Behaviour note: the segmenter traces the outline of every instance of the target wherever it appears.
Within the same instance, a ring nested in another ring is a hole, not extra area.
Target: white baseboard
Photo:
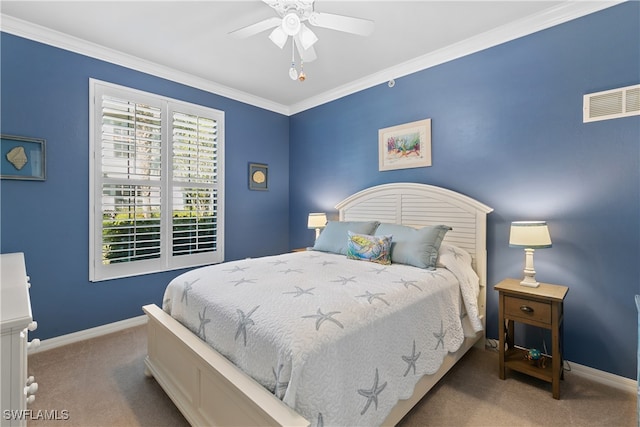
[[[638,387],[638,382],[635,380],[613,374],[565,360],[565,373],[571,372],[571,373],[598,383],[616,388],[621,390],[640,394],[640,390]],[[485,348],[488,350],[498,352],[498,340],[494,339],[487,339]]]
[[[41,341],[39,346],[29,351],[28,354],[33,354],[89,339],[98,337],[123,330],[131,327],[143,325],[147,323],[147,315],[142,315],[136,317],[96,327],[68,334]]]
[[[41,341],[40,346],[28,352],[33,354],[62,346],[97,337],[126,329],[131,327],[143,325],[147,323],[147,315],[143,315],[136,317],[104,325]],[[638,384],[636,380],[630,379],[586,366],[571,362],[565,361],[566,365],[565,372],[570,372],[578,376],[586,378],[595,382],[633,393],[638,393]],[[496,351],[496,344],[489,345],[496,341],[488,339],[488,348]]]
[[[578,376],[583,377],[598,383],[606,385],[629,392],[634,394],[638,392],[638,382],[635,380],[620,376],[572,362],[566,362],[565,360],[565,372],[569,372],[566,367],[570,367],[570,372]]]

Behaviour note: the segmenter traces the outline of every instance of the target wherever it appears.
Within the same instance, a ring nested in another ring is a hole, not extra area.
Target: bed
[[[394,263],[387,265],[351,259],[338,250],[315,250],[249,260],[241,260],[193,270],[177,278],[167,288],[162,309],[154,304],[143,307],[148,317],[148,354],[145,361],[147,374],[154,377],[192,425],[288,425],[292,426],[348,424],[371,425],[395,425],[473,345],[484,346],[484,324],[486,297],[486,215],[493,209],[466,196],[443,188],[413,183],[395,183],[364,189],[337,204],[340,222],[327,227],[325,237],[346,224],[376,223],[375,231],[402,231],[396,225],[423,230],[448,226],[438,250],[437,265],[425,269]],[[264,313],[284,306],[277,319],[292,318],[294,326],[275,325],[279,335],[267,336],[261,326]],[[405,336],[392,332],[402,319],[413,319],[419,328]],[[427,293],[434,295],[428,298],[448,301],[447,309],[425,308]],[[384,340],[384,351],[357,353],[370,342]],[[289,344],[284,338],[292,335],[295,329],[305,329],[306,340]],[[298,309],[297,302],[307,298],[319,298],[326,293],[322,301]],[[274,277],[262,295],[256,277]],[[220,306],[211,310],[203,294],[219,300]],[[221,326],[225,312],[237,320],[230,326]],[[461,285],[472,275],[476,278],[476,290]],[[382,322],[368,313],[388,312]],[[341,404],[322,404],[323,399],[333,399]],[[263,347],[268,342],[280,343],[278,348]],[[383,284],[372,276],[389,276]],[[305,282],[304,276],[325,282]],[[206,341],[215,341],[218,351],[214,350]],[[261,359],[278,360],[263,366]],[[390,369],[399,370],[399,375],[389,376]],[[369,233],[352,236],[351,242]],[[393,348],[398,354],[387,358]],[[356,318],[366,319],[354,326]],[[351,297],[351,306],[342,305]],[[389,398],[397,393],[401,400]],[[366,358],[371,364],[358,363]],[[367,284],[358,289],[358,281]],[[464,271],[465,263],[472,271]],[[311,376],[315,370],[322,375]]]

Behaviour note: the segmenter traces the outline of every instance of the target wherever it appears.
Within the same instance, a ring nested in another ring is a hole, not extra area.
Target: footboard
[[[152,375],[162,387],[192,426],[308,426],[309,422],[270,393],[254,380],[240,371],[229,361],[207,345],[186,328],[154,304],[142,307],[148,317],[148,354],[145,361],[147,375]]]

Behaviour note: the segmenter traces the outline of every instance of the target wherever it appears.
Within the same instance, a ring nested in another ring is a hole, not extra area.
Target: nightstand
[[[520,285],[520,280],[514,279],[505,279],[493,288],[499,292],[499,371],[500,379],[505,379],[506,368],[521,372],[551,383],[553,398],[559,399],[560,391],[560,379],[563,379],[563,359],[562,355],[563,329],[563,302],[569,288],[564,286],[542,283],[536,288],[527,287]],[[546,365],[541,366],[527,359],[528,349],[514,346],[514,322],[527,324],[551,330],[552,344],[551,361],[548,355],[543,355],[546,359]]]

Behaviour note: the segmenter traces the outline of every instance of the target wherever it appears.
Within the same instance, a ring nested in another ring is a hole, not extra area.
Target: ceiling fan
[[[290,77],[294,80],[298,79],[303,82],[306,77],[303,70],[299,76],[295,67],[294,51],[297,49],[302,62],[310,62],[318,58],[313,46],[319,39],[305,23],[306,22],[313,26],[335,30],[365,36],[371,35],[375,24],[371,20],[315,11],[314,0],[261,0],[274,9],[278,15],[228,33],[233,36],[240,38],[246,38],[273,28],[269,36],[272,42],[282,49],[288,40],[290,35],[293,39],[292,48],[292,66],[289,72]]]

